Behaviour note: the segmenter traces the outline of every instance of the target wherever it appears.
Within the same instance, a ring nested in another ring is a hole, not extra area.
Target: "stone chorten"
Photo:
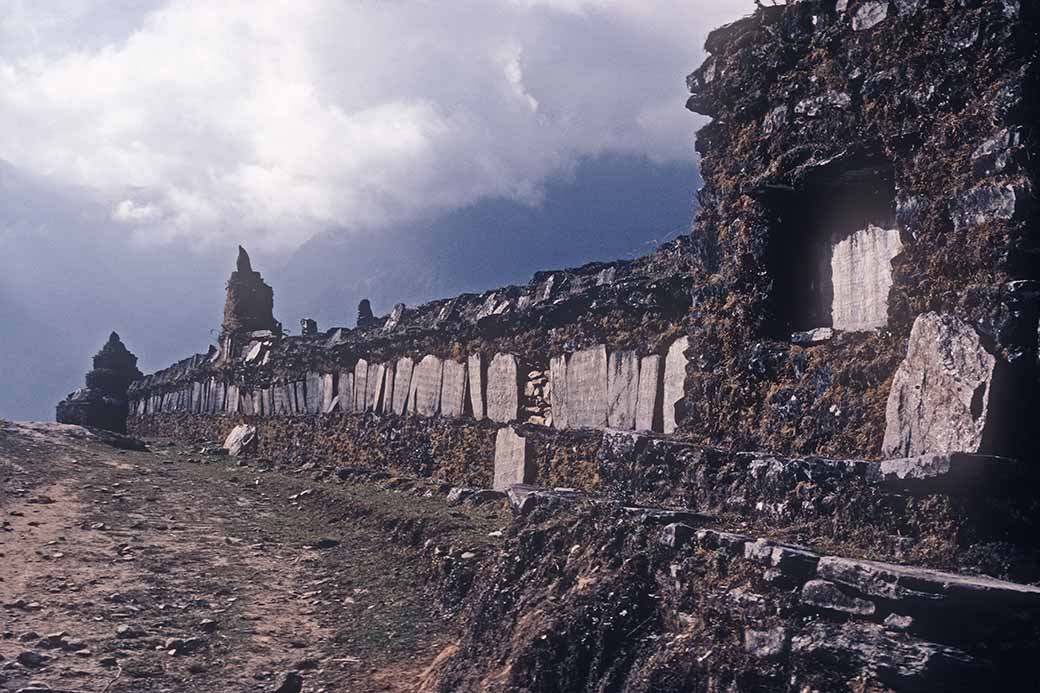
[[[226,338],[238,333],[268,330],[276,334],[281,334],[281,324],[273,318],[273,289],[264,282],[259,272],[253,271],[248,254],[240,245],[236,268],[229,277],[222,326],[222,336]]]
[[[127,394],[130,382],[143,376],[137,367],[137,357],[127,349],[116,332],[112,332],[108,341],[93,358],[93,369],[86,374],[86,387],[72,393],[56,406],[56,420],[60,423],[75,424],[105,429],[121,433],[126,433],[126,424],[129,412]]]

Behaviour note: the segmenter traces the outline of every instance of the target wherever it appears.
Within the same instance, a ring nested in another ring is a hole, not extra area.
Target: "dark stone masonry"
[[[100,428],[121,433],[126,433],[129,408],[127,393],[131,383],[143,376],[137,367],[137,357],[127,350],[117,333],[112,332],[107,342],[93,358],[93,369],[86,374],[86,387],[72,393],[56,406],[56,422]]]
[[[273,296],[243,252],[229,282],[221,346],[135,381],[130,388],[132,432],[204,440],[222,438],[241,422],[256,425],[256,454],[293,463],[373,469],[431,477],[462,487],[564,487],[628,505],[684,508],[748,535],[671,528],[667,542],[686,542],[767,568],[766,578],[798,589],[790,614],[821,613],[810,625],[771,617],[745,633],[742,655],[768,662],[840,661],[889,686],[945,686],[991,654],[981,642],[942,631],[957,603],[993,617],[978,625],[1017,656],[1032,649],[1040,619],[1034,587],[923,571],[927,568],[1027,582],[1040,580],[1037,501],[1038,317],[1040,310],[1040,209],[1035,202],[1040,158],[1040,4],[1016,0],[807,0],[768,7],[708,35],[706,61],[688,79],[690,109],[713,119],[696,136],[704,183],[692,232],[642,258],[537,273],[528,284],[444,299],[375,316],[363,300],[356,327],[319,328],[305,320],[301,336],[284,336],[272,313]]]

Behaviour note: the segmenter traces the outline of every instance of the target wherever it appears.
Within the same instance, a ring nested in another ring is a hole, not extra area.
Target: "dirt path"
[[[469,543],[478,554],[505,520],[499,509],[471,517],[448,509],[441,498],[422,498],[371,485],[314,483],[308,477],[235,464],[219,457],[204,465],[198,452],[174,446],[155,447],[152,453],[117,450],[50,430],[6,429],[0,436],[0,690],[17,690],[34,682],[69,691],[274,691],[290,669],[302,673],[305,691],[412,691],[431,661],[453,640],[453,624],[440,613],[427,590],[422,553],[399,536],[437,534],[447,541]]]

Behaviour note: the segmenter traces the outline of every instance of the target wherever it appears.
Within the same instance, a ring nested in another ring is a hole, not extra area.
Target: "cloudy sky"
[[[684,76],[700,63],[706,31],[754,9],[749,0],[295,0],[0,0],[0,417],[46,418],[56,400],[78,385],[91,355],[111,328],[119,329],[148,371],[207,346],[219,318],[223,284],[240,241],[275,288],[277,315],[290,328],[307,310],[327,323],[349,324],[357,298],[369,294],[377,310],[396,300],[422,301],[447,293],[522,281],[535,269],[646,252],[656,242],[686,231],[697,180],[692,144],[698,118],[684,109]]]

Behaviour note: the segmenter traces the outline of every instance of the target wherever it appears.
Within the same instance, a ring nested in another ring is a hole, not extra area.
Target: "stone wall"
[[[1038,301],[1036,175],[1037,7],[1008,0],[899,2],[813,0],[767,8],[709,35],[706,63],[689,78],[691,108],[714,118],[697,136],[704,186],[693,232],[642,258],[539,273],[528,283],[395,309],[386,317],[364,313],[357,328],[312,329],[291,338],[273,330],[236,333],[231,347],[197,356],[138,381],[131,389],[135,427],[166,413],[292,417],[370,412],[393,421],[433,418],[464,429],[480,422],[564,431],[583,428],[651,431],[707,446],[870,459],[882,455],[887,409],[905,414],[907,406],[889,406],[894,375],[906,358],[913,320],[930,311],[958,320],[977,334],[977,348],[994,358],[993,373],[1015,372],[985,391],[986,412],[1013,412],[1007,420],[1035,418]],[[963,451],[1033,456],[1037,444],[1014,424],[992,433],[982,421],[978,446]],[[940,420],[923,441],[976,440],[943,433],[971,425]],[[923,452],[903,439],[884,445],[888,455]],[[921,431],[916,423],[889,422],[896,430]],[[962,416],[978,416],[971,395]]]

